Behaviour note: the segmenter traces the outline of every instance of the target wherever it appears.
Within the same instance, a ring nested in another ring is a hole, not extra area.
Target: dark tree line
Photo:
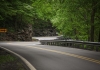
[[[58,29],[59,33],[59,34],[63,34],[65,36],[69,36],[74,39],[83,40],[94,41],[98,41],[100,42],[100,10],[100,1],[96,0],[1,0],[0,3],[0,27],[5,27],[11,30],[12,31],[16,30],[15,31],[19,28],[25,27],[23,26],[28,23],[33,23],[33,24],[37,21],[35,20],[34,22],[34,17],[36,20],[37,16],[38,18],[43,20],[46,21],[49,19],[52,24]],[[45,25],[46,24],[42,25],[45,26]],[[14,27],[11,27],[12,26]]]
[[[24,27],[25,24],[32,23],[33,21],[34,11],[32,5],[33,1],[32,3],[32,0],[0,0],[0,28],[6,28],[13,31],[14,30],[16,30]]]
[[[52,0],[48,1],[50,0],[45,0],[39,1],[41,0],[36,0],[34,4],[33,2],[33,6],[36,7],[36,11],[37,11],[39,16],[44,19],[49,18],[53,24],[60,32],[62,34],[66,36],[69,36],[75,39],[82,40],[95,41],[99,41],[100,43],[100,1],[96,0]],[[35,5],[37,4],[38,6]]]

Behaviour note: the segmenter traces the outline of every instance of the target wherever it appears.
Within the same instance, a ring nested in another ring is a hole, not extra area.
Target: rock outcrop
[[[55,26],[54,28],[50,20],[45,21],[45,20],[37,18],[34,18],[33,32],[33,36],[53,36],[57,35],[56,32]]]
[[[8,31],[5,33],[0,33],[0,41],[32,41],[32,31],[33,33],[32,28],[32,24],[27,24],[21,29],[16,29],[18,30],[14,32],[10,32],[8,28]]]
[[[33,32],[33,36],[56,36],[57,34],[56,35],[56,30],[52,28],[53,29],[34,29]]]

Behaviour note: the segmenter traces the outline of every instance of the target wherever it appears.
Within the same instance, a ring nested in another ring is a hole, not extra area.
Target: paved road
[[[79,49],[64,47],[53,46],[41,45],[37,45],[41,43],[37,42],[2,42],[1,41],[0,46],[2,46],[15,52],[18,54],[19,54],[26,59],[38,70],[100,70],[100,52],[91,51]]]
[[[50,36],[52,37],[49,36],[47,37],[33,37],[31,38],[35,38],[39,40],[51,40],[58,39],[56,38],[60,36]]]

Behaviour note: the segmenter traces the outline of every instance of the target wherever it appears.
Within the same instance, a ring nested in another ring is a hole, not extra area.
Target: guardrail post
[[[61,46],[61,43],[59,41],[59,46]]]
[[[71,47],[71,43],[68,43],[68,47]]]
[[[49,42],[46,42],[46,45],[49,45]]]
[[[54,45],[54,42],[52,42],[52,45]]]
[[[62,46],[65,46],[64,43],[65,42],[62,42]]]
[[[84,44],[82,44],[82,49],[84,49]]]
[[[54,45],[56,45],[56,42],[54,42]]]
[[[68,43],[66,43],[67,48],[68,47]]]
[[[74,47],[74,43],[73,42],[71,47]]]
[[[76,47],[76,42],[74,45],[75,49]]]
[[[54,45],[54,42],[52,42],[52,45]]]
[[[50,45],[52,45],[52,42],[50,42]]]
[[[98,42],[91,42],[77,41],[72,41],[58,40],[59,41],[53,40],[45,40],[47,41],[44,40],[39,42],[41,42],[41,44],[46,45],[52,45],[61,46],[72,47],[85,49],[92,50],[96,49],[95,50],[95,51],[99,51],[100,43]]]
[[[43,45],[46,43],[42,42],[42,46]]]
[[[56,42],[56,45],[59,46],[59,42]]]
[[[65,41],[65,47],[67,47],[67,43]]]
[[[91,46],[91,50],[94,50],[94,46],[95,45]]]
[[[64,42],[64,46],[66,46],[66,42]]]
[[[96,51],[99,51],[99,46],[96,46]]]
[[[69,47],[69,43],[67,43],[67,47]]]

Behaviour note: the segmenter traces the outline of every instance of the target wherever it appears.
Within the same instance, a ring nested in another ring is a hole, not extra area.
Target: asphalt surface
[[[58,46],[60,47],[56,46],[52,46],[42,45],[38,45],[41,43],[37,42],[0,42],[0,46],[1,46],[10,50],[20,55],[30,62],[37,70],[100,70],[100,52],[98,52],[86,50],[79,49],[66,47]]]

